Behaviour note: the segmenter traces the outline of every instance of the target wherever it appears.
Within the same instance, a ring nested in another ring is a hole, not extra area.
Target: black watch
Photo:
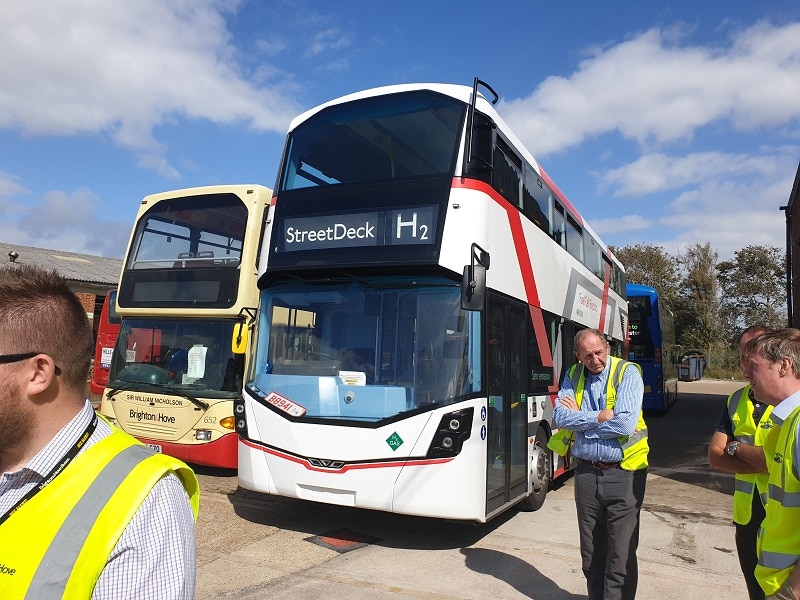
[[[727,445],[726,449],[726,453],[730,456],[735,456],[740,442],[738,441],[733,441]]]

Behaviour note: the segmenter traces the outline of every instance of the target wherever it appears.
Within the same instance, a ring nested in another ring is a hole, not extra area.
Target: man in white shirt
[[[194,528],[199,492],[196,477],[186,465],[168,456],[157,455],[95,414],[84,394],[93,350],[92,331],[85,310],[62,276],[53,271],[18,265],[0,269],[0,415],[0,565],[0,588],[3,598],[54,597],[106,599],[190,599],[194,597],[196,552]]]

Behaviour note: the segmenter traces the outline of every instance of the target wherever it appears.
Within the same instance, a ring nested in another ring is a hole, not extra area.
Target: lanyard
[[[18,510],[39,492],[52,482],[67,466],[81,450],[97,427],[98,419],[96,412],[94,416],[76,442],[65,454],[51,471],[44,476],[43,480],[20,499],[10,510],[0,517],[0,525],[6,521],[10,516]]]

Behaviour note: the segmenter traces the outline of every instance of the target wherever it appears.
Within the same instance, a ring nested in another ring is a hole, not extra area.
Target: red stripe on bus
[[[309,471],[320,472],[332,474],[342,474],[348,471],[353,470],[390,468],[400,468],[408,466],[420,466],[440,464],[444,464],[452,461],[453,457],[447,458],[432,459],[422,458],[411,458],[400,460],[392,460],[372,462],[365,462],[346,464],[342,467],[338,469],[332,469],[317,467],[311,464],[307,459],[284,452],[277,449],[258,444],[240,437],[241,442],[251,448],[262,451],[275,457],[293,462],[302,466]]]
[[[529,305],[530,312],[535,334],[537,339],[542,366],[552,368],[553,364],[551,349],[547,344],[543,344],[538,340],[549,340],[544,322],[541,308],[533,305]]]
[[[580,214],[575,207],[574,207],[566,196],[549,176],[539,164],[540,175],[543,179],[554,192],[559,200],[568,208],[574,218],[583,226],[585,224]]]
[[[492,198],[498,205],[504,209],[507,215],[521,273],[539,350],[543,366],[552,368],[553,364],[551,351],[540,305],[540,300],[521,220],[521,213],[490,186],[483,182],[471,179],[453,178],[453,188],[470,189],[486,194]]]
[[[611,265],[606,262],[605,269],[603,291],[600,315],[600,322],[598,328],[601,331],[605,331],[604,327],[608,305],[608,298],[610,287],[610,281]],[[609,327],[612,332],[614,327]]]

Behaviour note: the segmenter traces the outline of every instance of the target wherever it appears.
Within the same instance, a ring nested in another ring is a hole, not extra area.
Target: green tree
[[[748,326],[759,323],[775,327],[785,326],[787,319],[785,283],[786,264],[784,251],[775,246],[757,246],[749,245],[735,253],[732,260],[720,262],[717,266],[717,274],[721,290],[721,314],[726,338],[732,343],[736,343],[741,330]]]
[[[687,348],[691,347],[700,350],[709,349],[715,345],[727,345],[728,340],[722,340],[723,328],[719,313],[720,306],[719,291],[716,269],[718,254],[708,242],[704,244],[694,244],[688,247],[680,258],[683,275],[679,295],[675,306],[676,320],[676,335],[679,344]]]
[[[670,308],[675,305],[680,284],[680,270],[678,260],[665,251],[664,247],[648,244],[637,244],[626,246],[610,248],[613,253],[625,266],[627,282],[642,284],[655,288]]]

